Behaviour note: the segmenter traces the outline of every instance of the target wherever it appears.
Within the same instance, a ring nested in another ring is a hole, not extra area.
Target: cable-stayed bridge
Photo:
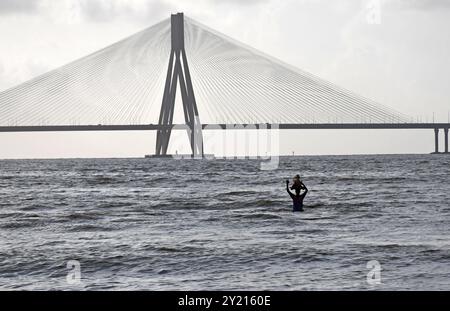
[[[187,129],[193,155],[203,155],[202,131],[211,128],[228,128],[233,124],[249,125],[260,128],[276,124],[279,129],[435,129],[435,152],[439,151],[439,130],[443,128],[445,136],[445,152],[448,153],[448,135],[449,123],[416,123],[407,115],[363,97],[280,61],[230,38],[178,13],[163,21],[123,40],[85,57],[0,93],[0,132],[151,130],[157,130],[156,155],[166,156],[172,129]],[[181,99],[184,120],[179,124],[173,121],[177,94]]]

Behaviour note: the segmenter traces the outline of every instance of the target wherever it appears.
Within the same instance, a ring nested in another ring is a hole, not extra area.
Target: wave
[[[271,213],[253,213],[249,214],[244,214],[234,215],[235,218],[252,219],[260,219],[265,220],[276,219],[282,219],[283,217],[279,215]]]
[[[249,195],[254,195],[259,194],[261,193],[256,191],[250,190],[241,190],[239,191],[233,191],[227,192],[220,194],[221,196],[224,195],[234,196]]]

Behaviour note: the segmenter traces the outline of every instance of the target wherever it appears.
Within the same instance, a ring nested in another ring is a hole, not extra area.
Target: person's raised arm
[[[306,196],[307,192],[308,194],[308,189],[305,184],[302,183],[304,191],[302,195],[302,196]]]
[[[289,194],[292,198],[294,195],[289,189],[289,180],[286,180],[286,190]]]

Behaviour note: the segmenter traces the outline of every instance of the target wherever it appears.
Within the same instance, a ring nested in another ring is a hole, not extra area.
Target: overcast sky
[[[195,0],[0,0],[0,91],[4,90],[126,37],[179,11],[206,25],[289,63],[367,97],[415,117],[420,116],[423,121],[432,121],[433,111],[436,121],[448,122],[450,107],[450,1],[442,0],[343,0],[339,1],[313,0],[249,0],[245,1]],[[154,133],[0,133],[0,158],[30,157],[139,156],[154,151]],[[400,131],[282,131],[280,151],[285,154],[294,151],[298,154],[402,153],[428,152],[433,150],[433,131]]]

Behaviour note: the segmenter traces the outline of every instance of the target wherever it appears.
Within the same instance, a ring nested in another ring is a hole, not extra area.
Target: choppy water
[[[0,161],[0,289],[107,289],[178,290],[221,289],[225,290],[378,289],[450,289],[450,157],[425,155],[403,156],[335,156],[282,158],[279,170],[261,171],[257,160],[184,161],[149,159],[20,160]],[[306,210],[302,213],[291,213],[291,202],[284,188],[284,180],[299,172],[311,190],[305,200]],[[366,265],[369,260],[378,260],[381,266],[381,285],[369,285],[365,279],[369,270]],[[66,279],[68,260],[78,260],[81,267],[81,284],[69,284]]]

